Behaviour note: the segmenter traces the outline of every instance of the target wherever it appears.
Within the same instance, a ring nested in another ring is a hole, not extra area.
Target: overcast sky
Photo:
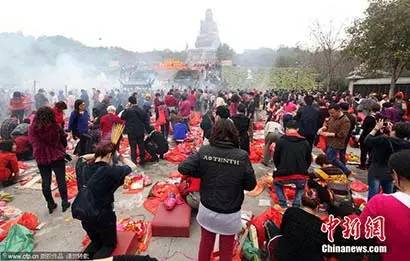
[[[332,20],[335,27],[340,27],[341,24],[349,24],[357,17],[361,17],[368,4],[368,0],[254,0],[248,1],[238,0],[84,0],[2,0],[0,4],[0,32],[15,32],[20,31],[27,35],[41,36],[46,35],[63,35],[80,41],[88,46],[117,46],[136,51],[146,51],[154,49],[163,49],[182,50],[187,45],[192,48],[200,28],[200,20],[204,18],[206,9],[211,8],[219,29],[221,41],[229,44],[237,51],[262,47],[276,48],[281,45],[294,46],[298,44],[307,45],[311,38],[309,33],[312,22],[319,21],[325,24]]]

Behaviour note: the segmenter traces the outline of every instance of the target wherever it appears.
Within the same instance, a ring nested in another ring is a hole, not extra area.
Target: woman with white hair
[[[116,115],[116,108],[111,105],[107,107],[107,114],[106,114],[100,118],[100,123],[101,139],[102,141],[106,140],[106,141],[110,140],[111,136],[112,129],[115,123],[116,124],[124,124],[124,122],[121,118]]]

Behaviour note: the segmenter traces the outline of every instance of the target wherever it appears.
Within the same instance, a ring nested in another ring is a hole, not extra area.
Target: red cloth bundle
[[[259,163],[262,161],[264,152],[264,141],[262,140],[254,140],[250,145],[250,153],[249,157],[251,162],[254,163]]]
[[[282,219],[282,214],[276,209],[272,207],[267,209],[262,213],[258,216],[252,218],[251,222],[255,227],[257,231],[259,247],[265,245],[263,244],[266,239],[265,234],[265,230],[264,225],[267,220],[271,220],[277,227],[280,227]]]

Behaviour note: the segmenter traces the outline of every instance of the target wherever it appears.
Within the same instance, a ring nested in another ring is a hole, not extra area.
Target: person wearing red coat
[[[54,105],[53,111],[55,116],[56,123],[63,128],[64,128],[65,123],[64,114],[64,110],[68,109],[67,108],[66,102],[60,101]]]
[[[3,184],[3,186],[7,186],[13,184],[19,174],[19,170],[18,161],[16,155],[13,151],[15,150],[15,146],[13,142],[9,140],[4,141],[0,142],[0,180]]]
[[[171,91],[170,90],[166,96],[165,96],[164,100],[165,104],[169,109],[171,111],[175,111],[177,106],[178,106],[178,100],[173,96],[173,92]]]
[[[47,206],[50,214],[58,207],[53,198],[51,190],[52,172],[55,174],[62,203],[62,211],[64,212],[72,205],[68,202],[65,166],[65,158],[66,154],[65,149],[67,145],[67,141],[64,131],[56,122],[53,110],[49,107],[42,107],[37,110],[34,120],[29,128],[29,140],[33,147],[33,155],[36,161],[42,180],[42,189],[43,195],[47,202]]]
[[[111,139],[111,134],[114,124],[124,124],[124,120],[123,120],[114,113],[116,113],[116,109],[114,106],[110,106],[106,109],[108,113],[100,118],[100,128],[102,140],[107,140],[107,141]]]
[[[196,104],[196,98],[195,91],[191,91],[191,94],[189,94],[187,99],[190,103],[191,105],[191,109],[194,109]]]
[[[16,117],[19,121],[20,124],[23,120],[26,107],[26,105],[24,101],[24,96],[19,92],[17,91],[13,93],[13,96],[10,101],[9,107],[12,117]]]

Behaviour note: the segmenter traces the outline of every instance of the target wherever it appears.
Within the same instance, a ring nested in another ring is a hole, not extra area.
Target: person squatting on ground
[[[19,174],[19,169],[18,162],[15,151],[16,146],[15,145],[12,140],[8,140],[4,141],[0,141],[0,182],[2,182],[3,186],[8,186],[14,184]]]
[[[210,145],[202,146],[198,152],[192,155],[178,166],[178,171],[183,174],[201,179],[200,194],[200,204],[197,217],[197,220],[201,227],[201,238],[198,256],[198,261],[209,261],[214,248],[216,234],[220,235],[219,247],[221,260],[232,260],[232,255],[235,235],[241,230],[241,208],[244,198],[244,190],[251,191],[256,185],[256,181],[253,168],[248,155],[244,150],[239,149],[239,139],[238,132],[232,122],[227,119],[219,119],[215,124],[210,141]]]
[[[29,138],[33,148],[33,154],[38,166],[42,180],[42,191],[47,203],[50,215],[58,205],[54,201],[51,191],[52,172],[54,172],[57,180],[58,187],[62,202],[62,209],[64,213],[70,206],[67,195],[67,186],[65,176],[65,147],[67,146],[67,142],[65,134],[62,128],[56,123],[54,114],[51,108],[47,107],[41,107],[36,113],[34,120],[29,129]]]
[[[153,126],[149,126],[148,130],[147,131],[148,134],[144,141],[146,149],[151,156],[154,162],[158,162],[160,158],[161,159],[164,159],[164,155],[169,149],[168,143],[164,136],[163,136],[161,132],[156,131]],[[159,154],[159,159],[158,157]]]
[[[275,165],[277,169],[273,174],[273,185],[279,200],[279,205],[283,208],[287,208],[287,202],[283,190],[283,186],[287,184],[294,184],[296,187],[296,193],[294,201],[292,205],[295,207],[299,207],[301,203],[301,199],[303,194],[305,185],[308,177],[308,169],[312,160],[310,145],[306,139],[298,134],[297,121],[292,120],[287,123],[287,128],[284,136],[279,139],[276,144],[273,159]]]

